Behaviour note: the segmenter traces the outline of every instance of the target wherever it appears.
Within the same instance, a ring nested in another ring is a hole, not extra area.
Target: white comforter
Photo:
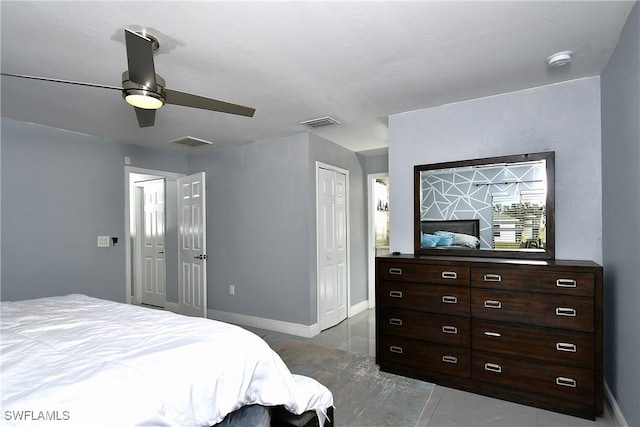
[[[310,378],[292,375],[278,355],[259,337],[241,328],[214,320],[187,317],[167,312],[96,299],[81,295],[1,303],[1,377],[2,410],[0,421],[1,425],[48,425],[42,421],[50,418],[56,426],[209,426],[219,422],[229,413],[247,404],[284,405],[296,415],[314,408],[324,422],[323,411],[334,403],[328,389]]]

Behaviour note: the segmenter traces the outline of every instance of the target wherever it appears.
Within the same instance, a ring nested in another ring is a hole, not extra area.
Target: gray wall
[[[309,264],[310,226],[308,222],[307,184],[308,176],[308,142],[305,133],[294,136],[238,146],[190,158],[190,172],[204,171],[206,175],[208,280],[208,305],[211,309],[307,325],[315,322],[315,305],[310,307]],[[229,285],[235,285],[235,296],[229,295]]]
[[[601,200],[600,83],[598,77],[584,79],[452,104],[391,116],[389,120],[390,129],[389,152],[390,196],[390,250],[413,254],[413,165],[533,152],[556,151],[556,258],[585,259],[602,262],[601,234],[602,229]]]
[[[388,154],[379,154],[381,155],[365,156],[365,164],[366,174],[388,173]]]
[[[188,166],[187,157],[120,143],[108,140],[2,118],[1,123],[2,154],[1,179],[2,279],[0,295],[1,300],[11,300],[77,293],[118,301],[126,301],[125,278],[124,156],[130,156],[133,166],[186,173]],[[97,248],[97,235],[119,236],[120,240],[116,247]]]
[[[206,172],[208,280],[208,304],[211,309],[311,326],[317,322],[316,244],[315,225],[315,160],[350,170],[351,256],[351,303],[355,304],[366,299],[364,241],[364,213],[361,156],[318,137],[304,133],[286,137],[252,143],[192,157],[190,161],[190,173],[202,171]],[[235,295],[229,295],[229,285],[235,285]]]
[[[605,283],[605,378],[622,411],[629,426],[640,426],[640,335],[637,330],[640,323],[640,120],[640,5],[636,4],[628,19],[620,40],[601,77],[602,111],[603,210],[603,240]]]
[[[132,166],[180,173],[207,172],[207,231],[209,262],[208,301],[210,308],[241,314],[307,325],[317,323],[315,208],[315,160],[350,170],[351,256],[351,304],[366,300],[365,205],[363,157],[318,137],[302,134],[254,143],[197,156],[178,155],[2,118],[2,207],[1,216],[2,226],[1,299],[6,300],[60,295],[75,292],[116,301],[125,301],[124,184],[124,156],[130,156]],[[115,247],[97,248],[97,235],[119,236],[121,242]],[[177,300],[174,282],[177,274],[174,269],[167,272],[167,301]],[[229,296],[229,285],[235,285],[237,295]]]

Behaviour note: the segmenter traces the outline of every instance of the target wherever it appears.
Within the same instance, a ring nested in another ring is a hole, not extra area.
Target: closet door
[[[347,244],[347,178],[345,174],[338,171],[319,167],[317,179],[317,198],[318,273],[319,323],[320,330],[327,329],[336,325],[347,317],[347,285],[348,281]]]

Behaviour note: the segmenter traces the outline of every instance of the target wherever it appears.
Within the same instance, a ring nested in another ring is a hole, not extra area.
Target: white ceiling
[[[132,108],[125,103],[118,91],[5,77],[1,77],[2,116],[135,144],[176,151],[198,153],[212,148],[187,148],[167,142],[187,135],[212,141],[220,147],[309,131],[298,122],[329,115],[342,123],[312,132],[357,152],[387,147],[387,117],[392,114],[600,74],[612,52],[634,2],[596,1],[529,2],[517,1],[374,1],[346,2],[329,1],[191,2],[58,2],[0,1],[2,71],[118,86],[127,65],[123,29],[145,30],[159,39],[161,46],[155,57],[155,71],[166,80],[168,88],[254,107],[257,111],[253,118],[169,105],[158,111],[153,128],[139,128]],[[567,68],[547,69],[545,60],[551,53],[573,49],[575,59]]]

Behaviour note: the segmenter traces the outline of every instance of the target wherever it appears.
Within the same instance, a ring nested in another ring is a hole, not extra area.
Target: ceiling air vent
[[[300,122],[303,125],[313,129],[330,125],[339,125],[340,123],[339,121],[329,116],[318,118]]]
[[[205,145],[211,145],[214,143],[209,141],[189,136],[184,136],[186,137],[179,138],[175,140],[169,141],[172,143],[183,145],[190,147],[197,147]]]

